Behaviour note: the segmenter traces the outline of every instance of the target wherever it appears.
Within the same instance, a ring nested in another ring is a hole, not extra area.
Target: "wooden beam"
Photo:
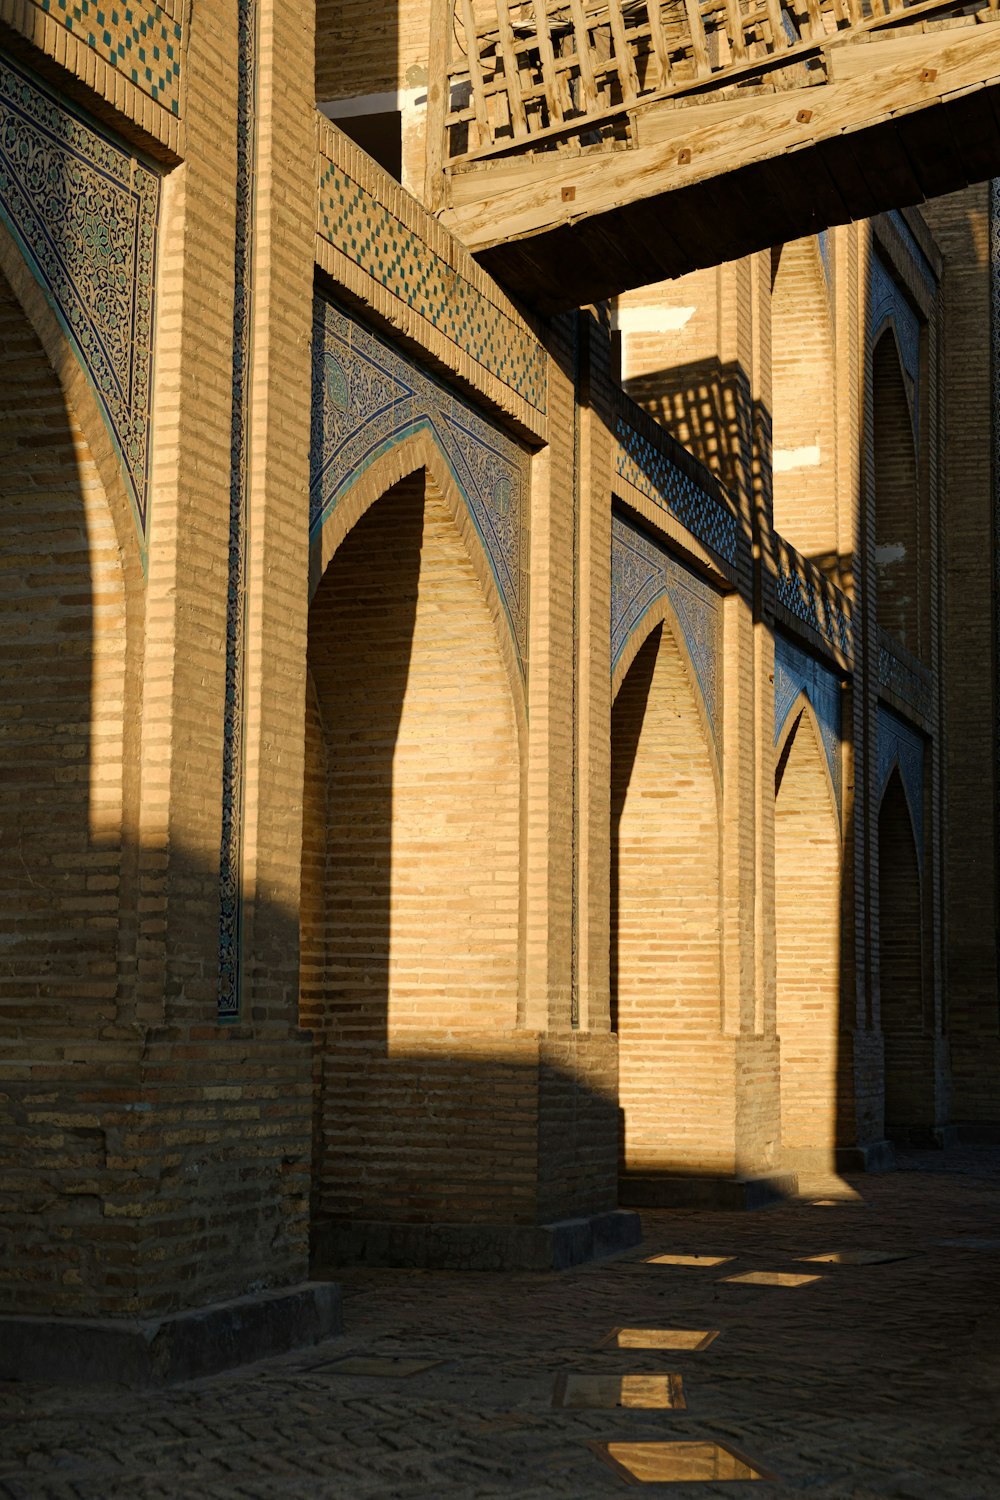
[[[537,157],[526,177],[505,191],[487,172],[482,175],[483,198],[444,211],[443,222],[474,252],[514,239],[541,233],[645,199],[665,195],[705,179],[741,169],[780,154],[797,153],[820,142],[892,120],[986,86],[1000,86],[1000,26],[925,34],[925,49],[908,49],[905,59],[894,63],[892,44],[878,43],[887,63],[858,78],[748,100],[737,130],[729,120],[699,127],[699,107],[665,110],[654,128],[651,115],[642,122],[643,139],[660,136],[646,145],[619,152],[590,152],[574,158]],[[906,183],[897,188],[902,201],[917,202],[923,195],[918,184]],[[911,169],[899,161],[897,171],[904,178]]]

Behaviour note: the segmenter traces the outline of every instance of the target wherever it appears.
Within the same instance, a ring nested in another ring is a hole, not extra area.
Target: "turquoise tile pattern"
[[[391,293],[539,413],[547,411],[547,354],[532,334],[432,248],[387,207],[375,199],[340,166],[326,159],[320,185],[319,232],[325,239]]]
[[[457,485],[484,546],[508,619],[522,672],[526,656],[528,604],[527,589],[529,465],[527,450],[481,415],[469,402],[420,368],[392,344],[346,314],[328,299],[317,296],[314,305],[310,510],[310,537],[315,537],[344,494],[374,461],[417,432],[430,433]]]
[[[672,461],[665,450],[620,414],[615,419],[614,435],[617,439],[616,473],[640,493],[671,515],[700,541],[731,565],[735,565],[737,553],[737,528],[735,515]]]
[[[40,11],[50,16],[157,103],[176,117],[180,112],[180,102],[183,24],[170,13],[171,8],[141,0],[131,3],[111,3],[107,0],[31,0]]]
[[[619,514],[612,515],[611,594],[611,664],[614,671],[627,644],[651,608],[664,596],[668,599],[679,622],[717,743],[721,725],[721,697],[719,683],[719,661],[722,615],[719,595],[706,581],[693,575],[652,539]]]
[[[853,656],[853,629],[851,621],[832,589],[828,591],[792,555],[778,560],[776,580],[776,599],[793,616],[812,628],[824,641],[848,659]]]
[[[20,245],[92,385],[118,454],[143,541],[147,533],[155,272],[161,184],[159,176],[93,120],[56,96],[39,80],[6,58],[0,58],[0,217]]]

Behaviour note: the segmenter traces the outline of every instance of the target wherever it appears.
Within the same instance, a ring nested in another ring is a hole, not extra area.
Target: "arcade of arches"
[[[990,182],[542,321],[516,307],[455,239],[316,107],[310,38],[261,30],[260,97],[284,101],[247,134],[243,32],[226,53],[192,31],[176,113],[133,82],[104,99],[76,39],[58,64],[30,37],[0,64],[8,133],[35,129],[46,172],[31,180],[0,148],[0,517],[5,585],[0,602],[0,1034],[3,1049],[0,1280],[0,1374],[51,1371],[67,1323],[162,1330],[156,1371],[146,1333],[129,1344],[136,1380],[174,1371],[192,1308],[218,1321],[197,1370],[337,1326],[337,1264],[556,1269],[636,1242],[645,1205],[754,1205],[846,1170],[889,1169],[897,1146],[1000,1131],[993,548],[997,483],[991,413],[1000,367],[990,336],[1000,195]],[[408,95],[392,160],[412,185],[422,148]],[[257,149],[256,192],[236,179]],[[70,104],[57,68],[80,75]]]

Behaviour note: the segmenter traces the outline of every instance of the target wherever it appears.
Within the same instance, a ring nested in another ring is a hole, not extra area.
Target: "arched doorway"
[[[89,1181],[88,1194],[96,1215],[110,1186],[104,1150],[95,1148],[92,1117],[101,1095],[83,1105],[70,1056],[85,1055],[121,1024],[127,970],[119,950],[122,864],[123,738],[129,715],[125,676],[126,612],[121,540],[85,431],[10,281],[0,273],[0,569],[0,1008],[6,1066],[0,1104],[0,1128],[18,1164],[25,1199],[12,1184],[7,1226],[12,1237],[3,1290],[4,1311],[91,1313],[107,1291],[101,1258],[80,1234],[80,1197],[66,1191],[75,1174]],[[36,1094],[43,1076],[50,1108],[38,1114],[24,1098]],[[87,1129],[73,1129],[76,1110]]]
[[[916,1133],[926,1134],[934,1125],[932,1040],[926,1029],[924,1006],[920,872],[913,823],[899,770],[894,768],[884,792],[878,818],[878,857],[880,1012],[885,1052],[885,1134],[905,1140]]]
[[[780,1048],[782,1158],[788,1169],[824,1171],[834,1168],[837,1139],[841,884],[841,857],[839,824],[825,755],[811,710],[801,699],[781,740],[776,771],[775,840],[776,1019]]]
[[[732,1175],[734,1157],[734,1093],[731,1052],[721,1026],[719,811],[716,778],[704,722],[688,667],[670,623],[664,620],[651,631],[632,661],[614,701],[612,717],[611,838],[611,958],[612,1024],[619,1038],[619,1096],[623,1122],[622,1169],[625,1181],[674,1175]]]
[[[316,591],[310,610],[302,908],[302,1020],[317,1036],[321,1082],[316,1096],[314,1210],[317,1219],[463,1222],[492,1216],[483,1186],[484,1162],[502,1173],[503,1136],[488,1125],[492,1079],[475,1060],[491,1053],[474,1038],[498,1038],[516,1028],[519,955],[520,736],[509,672],[498,644],[498,611],[458,527],[455,508],[424,468],[395,484],[363,514],[338,547]]]
[[[908,649],[918,655],[921,648],[921,604],[922,570],[918,476],[913,424],[898,349],[892,332],[886,329],[875,346],[872,359],[873,443],[875,494],[875,523],[877,595],[876,604],[878,623]]]

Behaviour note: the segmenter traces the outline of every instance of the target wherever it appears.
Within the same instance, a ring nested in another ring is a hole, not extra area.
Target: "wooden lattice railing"
[[[803,85],[811,72],[823,74],[826,49],[885,28],[906,29],[947,16],[973,18],[977,12],[999,12],[1000,0],[519,0],[436,0],[431,67],[441,69],[448,82],[441,95],[443,150],[438,166],[445,168],[514,152],[629,144],[631,115],[637,107],[675,96],[712,93],[740,84]]]

